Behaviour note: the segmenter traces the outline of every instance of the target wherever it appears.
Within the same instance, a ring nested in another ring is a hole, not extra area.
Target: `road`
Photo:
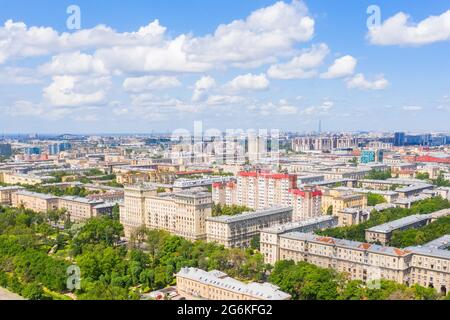
[[[3,288],[0,287],[0,300],[24,300],[24,298]]]

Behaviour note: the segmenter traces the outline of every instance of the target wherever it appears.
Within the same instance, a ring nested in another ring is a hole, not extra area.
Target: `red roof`
[[[305,197],[307,192],[307,191],[299,189],[290,189],[289,192],[295,195]],[[319,190],[314,190],[310,192],[313,198],[314,197],[321,196],[323,195],[321,191]]]
[[[418,162],[424,162],[441,163],[450,163],[450,158],[443,158],[433,157],[428,155],[426,156],[420,156],[415,158],[415,161]]]

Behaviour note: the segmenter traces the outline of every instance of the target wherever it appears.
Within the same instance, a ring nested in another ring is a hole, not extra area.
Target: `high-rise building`
[[[28,155],[39,155],[41,152],[41,148],[37,147],[26,147],[24,151],[25,154]]]
[[[263,172],[240,172],[237,179],[236,196],[236,204],[246,206],[252,209],[259,210],[277,206],[289,206],[291,195],[289,190],[297,188],[297,175],[267,173]]]
[[[405,133],[403,132],[396,132],[394,136],[394,146],[404,146],[405,144]]]
[[[11,144],[0,144],[0,156],[8,157],[12,155],[12,151]]]
[[[305,188],[305,190],[295,189],[290,190],[291,196],[291,200],[289,204],[293,207],[293,221],[301,221],[303,220],[322,216],[322,205],[321,201],[322,199],[322,193],[320,190],[309,188]]]

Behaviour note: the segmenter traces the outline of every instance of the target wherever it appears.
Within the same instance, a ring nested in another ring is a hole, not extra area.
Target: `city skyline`
[[[409,1],[379,2],[356,1],[346,8],[324,1],[271,1],[261,0],[230,4],[225,1],[179,1],[123,4],[115,1],[92,4],[86,1],[74,3],[80,8],[80,30],[71,30],[66,23],[72,14],[67,12],[70,1],[29,3],[24,1],[8,2],[3,0],[0,16],[0,63],[1,77],[0,122],[1,134],[24,132],[35,133],[130,133],[169,132],[178,128],[192,129],[194,121],[202,120],[205,128],[231,129],[276,128],[284,131],[315,132],[321,120],[322,131],[447,132],[450,108],[449,65],[445,63],[450,51],[450,3],[444,1],[416,2],[413,7]],[[370,5],[378,5],[382,25],[369,29],[367,25],[375,11],[368,9]]]

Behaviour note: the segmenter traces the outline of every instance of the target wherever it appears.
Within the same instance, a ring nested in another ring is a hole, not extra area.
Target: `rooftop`
[[[248,212],[240,214],[241,215],[231,216],[225,216],[213,217],[207,218],[207,221],[210,221],[222,223],[230,223],[237,222],[245,220],[253,219],[276,214],[290,211],[291,212],[294,210],[290,207],[274,207],[269,209],[252,212]]]
[[[177,275],[183,277],[209,285],[222,288],[236,293],[248,295],[257,299],[268,300],[285,300],[290,299],[290,295],[279,290],[279,288],[269,283],[265,283],[261,284],[252,282],[253,283],[246,284],[235,279],[229,277],[225,274],[219,271],[213,271],[209,272],[195,268],[182,268]]]
[[[409,216],[383,224],[368,229],[365,231],[380,233],[389,233],[395,230],[400,229],[419,222],[429,220],[431,219],[431,215],[426,214],[422,215],[418,214],[420,215],[413,215]]]

